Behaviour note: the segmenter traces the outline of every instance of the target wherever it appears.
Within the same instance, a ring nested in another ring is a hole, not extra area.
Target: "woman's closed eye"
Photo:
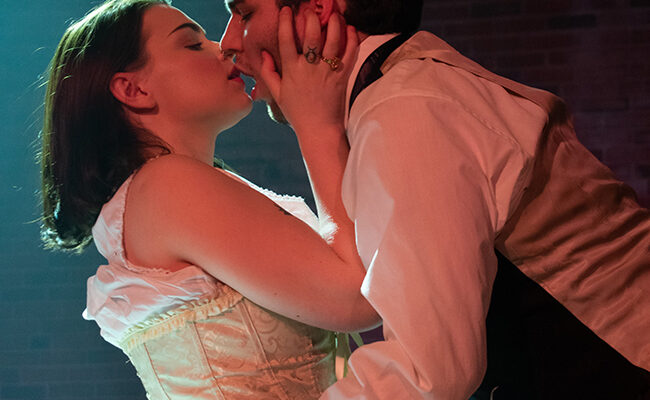
[[[202,50],[203,43],[201,42],[187,46],[184,46],[187,48],[196,51]]]

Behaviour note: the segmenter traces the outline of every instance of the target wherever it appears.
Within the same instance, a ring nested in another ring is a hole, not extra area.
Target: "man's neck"
[[[358,42],[360,43],[367,39],[370,35],[362,32],[357,31]]]
[[[367,57],[382,44],[394,37],[397,34],[379,35],[371,35],[361,32],[357,32],[360,43],[360,47],[358,56],[348,82],[346,93],[346,107],[345,122],[347,127],[349,107],[349,99],[360,68]]]

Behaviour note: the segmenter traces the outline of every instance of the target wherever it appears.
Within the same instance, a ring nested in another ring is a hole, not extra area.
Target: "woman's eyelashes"
[[[186,46],[185,47],[192,50],[197,51],[202,50],[203,43],[201,42],[198,43]]]

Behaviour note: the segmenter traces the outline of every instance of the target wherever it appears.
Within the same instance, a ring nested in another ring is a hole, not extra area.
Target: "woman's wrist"
[[[335,122],[325,122],[313,120],[291,123],[291,126],[299,138],[314,136],[323,137],[322,133],[330,133],[328,134],[337,133],[342,134],[345,130],[343,123],[339,121]]]
[[[305,124],[295,127],[293,127],[300,147],[303,154],[308,153],[316,147],[318,151],[338,150],[339,146],[343,143],[347,144],[347,140],[344,127],[342,123],[334,124]]]

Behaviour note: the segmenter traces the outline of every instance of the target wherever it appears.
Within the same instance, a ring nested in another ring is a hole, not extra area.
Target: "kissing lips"
[[[253,101],[262,100],[267,101],[271,99],[271,97],[268,89],[261,80],[257,80],[251,70],[245,68],[241,68],[242,64],[236,64],[233,70],[237,72],[237,76],[241,75],[245,75],[256,81],[251,91],[250,96]]]
[[[241,71],[235,66],[234,65],[231,71],[228,76],[228,80],[232,80],[238,82],[242,84],[245,84],[243,80],[240,75],[241,75]]]

